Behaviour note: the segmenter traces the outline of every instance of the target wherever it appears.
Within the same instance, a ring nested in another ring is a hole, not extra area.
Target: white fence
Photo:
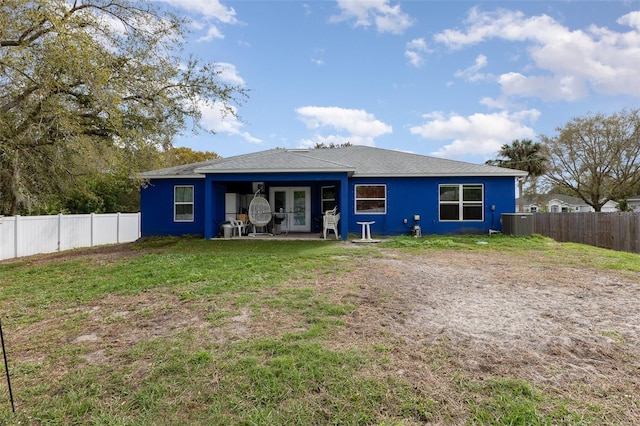
[[[26,216],[0,217],[0,260],[15,258],[36,254],[55,252],[77,248],[136,241],[140,236],[140,213],[114,213],[110,214],[59,215],[51,216]]]

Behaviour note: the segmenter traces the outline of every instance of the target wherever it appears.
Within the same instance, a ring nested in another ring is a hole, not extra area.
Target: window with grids
[[[382,184],[374,184],[372,185],[355,185],[355,214],[386,214],[386,185]]]
[[[483,188],[483,184],[444,184],[439,186],[439,215],[440,221],[482,221],[484,209]]]
[[[174,221],[179,222],[194,222],[194,186],[174,186]]]
[[[336,206],[335,193],[335,186],[326,186],[321,188],[322,198],[322,210],[323,214],[325,211],[332,210]]]

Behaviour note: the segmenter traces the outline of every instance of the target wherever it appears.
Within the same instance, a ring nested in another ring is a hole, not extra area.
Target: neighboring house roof
[[[589,205],[583,200],[577,197],[560,194],[542,194],[535,197],[527,197],[523,198],[523,206],[544,206],[549,207],[555,205],[567,206],[573,209],[571,210],[578,209],[574,211],[594,211],[593,207]],[[602,206],[601,211],[606,212],[618,211],[618,203],[612,200],[609,200]],[[517,203],[520,201],[517,198]]]
[[[640,195],[638,195],[627,199],[627,203],[630,208],[634,211],[640,211]]]
[[[524,171],[438,158],[403,152],[364,146],[349,146],[349,147],[303,150],[293,149],[275,149],[169,168],[140,173],[140,177],[145,178],[204,177],[205,174],[226,173],[291,172],[345,172],[356,177],[471,176],[511,176],[518,177],[528,175]]]
[[[577,197],[561,194],[542,194],[535,197],[523,197],[523,205],[535,205],[546,204],[554,200],[556,200],[563,204],[575,206],[587,206],[587,203],[583,200]]]

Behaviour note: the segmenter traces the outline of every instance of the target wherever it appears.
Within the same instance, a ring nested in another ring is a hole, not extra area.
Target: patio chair
[[[237,233],[238,237],[241,237],[245,232],[245,230],[249,228],[249,224],[248,224],[243,221],[234,218],[230,216],[227,219],[229,223],[233,226],[233,234]]]
[[[334,209],[326,211],[323,217],[323,236],[325,240],[327,237],[327,231],[332,230],[334,233],[337,240],[339,236],[338,226],[340,218],[340,213],[337,213],[337,205]]]
[[[249,205],[248,211],[249,221],[252,224],[253,232],[248,235],[252,236],[269,234],[268,232],[264,232],[267,226],[270,222],[272,218],[272,212],[269,203],[266,198],[262,197],[260,194],[260,190],[258,190]],[[263,232],[259,233],[255,232],[257,228],[262,228]]]

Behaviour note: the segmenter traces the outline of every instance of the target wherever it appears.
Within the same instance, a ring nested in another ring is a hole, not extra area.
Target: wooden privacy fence
[[[44,253],[48,253],[77,248],[136,241],[140,236],[140,213],[115,213],[111,214],[58,215],[50,216],[24,216],[0,217],[0,260]]]
[[[534,232],[561,242],[575,242],[621,251],[640,253],[640,212],[609,212],[605,213],[587,212],[579,213],[537,213],[533,214],[534,226]]]

